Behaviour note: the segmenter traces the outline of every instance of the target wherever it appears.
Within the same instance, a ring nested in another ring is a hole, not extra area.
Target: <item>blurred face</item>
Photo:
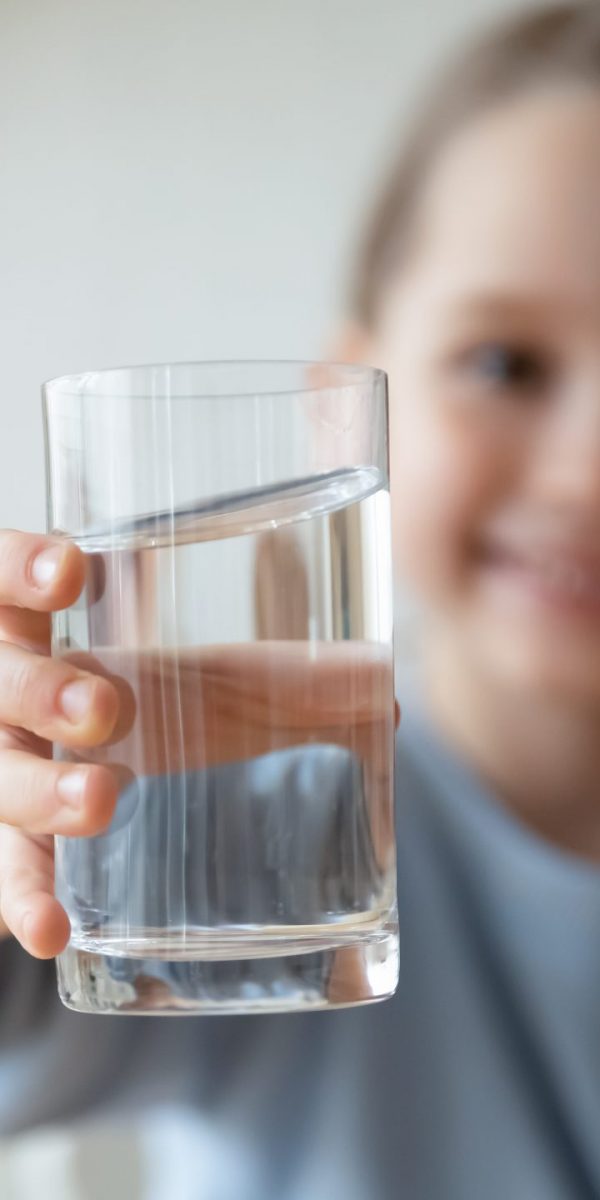
[[[425,603],[431,654],[444,642],[465,666],[525,692],[580,703],[600,703],[600,93],[574,88],[520,99],[480,118],[455,138],[434,166],[423,200],[411,261],[388,300],[376,356],[390,372],[392,477],[398,566]]]

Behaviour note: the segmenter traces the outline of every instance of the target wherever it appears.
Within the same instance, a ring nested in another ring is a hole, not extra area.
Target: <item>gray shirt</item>
[[[130,1182],[111,1194],[117,1200],[333,1200],[590,1200],[600,1197],[600,872],[546,845],[524,830],[436,738],[416,709],[406,712],[398,747],[398,840],[402,965],[400,990],[391,1002],[354,1010],[261,1017],[185,1019],[86,1017],[67,1012],[57,1000],[53,966],[30,960],[13,941],[0,948],[0,1132],[8,1134],[68,1121],[87,1146],[79,1165],[82,1197],[102,1195],[102,1138],[110,1138],[113,1177],[119,1153]]]

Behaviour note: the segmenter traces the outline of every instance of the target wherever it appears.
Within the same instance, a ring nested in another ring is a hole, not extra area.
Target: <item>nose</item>
[[[534,443],[530,463],[530,482],[537,498],[552,505],[597,522],[598,535],[600,539],[600,370],[593,379],[588,379],[567,390],[560,396],[539,429],[539,434]]]

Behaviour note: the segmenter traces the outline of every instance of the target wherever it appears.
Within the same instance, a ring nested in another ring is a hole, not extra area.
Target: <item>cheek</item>
[[[472,548],[482,522],[494,506],[501,488],[499,466],[476,428],[453,421],[437,406],[420,395],[414,406],[402,402],[392,411],[390,425],[390,453],[395,565],[402,577],[427,599],[439,596],[447,600],[465,584],[472,559]]]

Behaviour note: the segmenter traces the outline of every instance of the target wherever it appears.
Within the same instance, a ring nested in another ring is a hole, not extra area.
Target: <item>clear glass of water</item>
[[[56,745],[57,758],[106,764],[115,774],[120,790],[113,821],[99,837],[56,840],[56,889],[71,921],[71,941],[58,961],[59,994],[66,1005],[79,1011],[129,1014],[255,1012],[350,1005],[386,998],[396,989],[398,965],[393,801],[394,715],[386,380],[383,372],[363,367],[310,363],[247,362],[157,365],[93,372],[54,380],[44,386],[49,530],[76,542],[86,555],[87,579],[78,603],[54,617],[52,652],[110,677],[121,695],[121,715],[109,745],[75,752]]]

